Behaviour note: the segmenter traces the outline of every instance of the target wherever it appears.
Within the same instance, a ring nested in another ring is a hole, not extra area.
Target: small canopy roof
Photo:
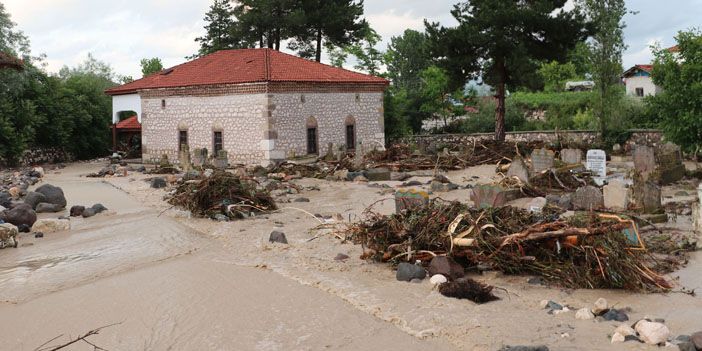
[[[141,123],[139,123],[138,119],[138,115],[134,115],[134,116],[128,118],[124,120],[117,123],[116,127],[118,131],[140,131],[141,129]],[[116,126],[111,124],[110,128],[114,128]]]
[[[9,68],[11,68],[20,71],[24,71],[23,66],[24,62],[21,60],[13,57],[3,52],[0,52],[0,69]]]
[[[635,74],[642,71],[651,74],[653,67],[653,65],[649,64],[637,64],[620,75],[625,78]]]

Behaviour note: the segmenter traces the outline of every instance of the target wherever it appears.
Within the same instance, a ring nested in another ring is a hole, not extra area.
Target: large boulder
[[[10,210],[6,212],[5,221],[13,224],[19,226],[23,224],[31,226],[36,222],[37,218],[36,213],[29,204],[19,204]]]
[[[0,248],[11,247],[17,247],[18,243],[17,239],[18,233],[17,227],[11,224],[7,223],[0,223]]]
[[[61,206],[62,205],[43,202],[40,202],[36,207],[35,212],[38,213],[53,213],[61,211],[63,207]]]
[[[32,207],[32,209],[36,209],[39,203],[43,203],[47,202],[45,195],[41,193],[35,192],[29,192],[25,198],[24,203]]]
[[[667,341],[671,337],[671,333],[667,327],[661,323],[655,322],[650,322],[646,320],[642,320],[636,323],[635,329],[638,333],[640,335],[640,339],[646,343],[654,345],[659,344]]]
[[[69,220],[65,220],[50,218],[46,218],[37,220],[32,227],[32,232],[41,232],[45,234],[47,233],[58,232],[68,230],[71,228],[70,222]]]
[[[46,198],[45,202],[54,204],[61,205],[62,208],[66,206],[67,202],[63,192],[61,188],[54,186],[50,184],[45,184],[35,189],[35,192],[42,193]]]

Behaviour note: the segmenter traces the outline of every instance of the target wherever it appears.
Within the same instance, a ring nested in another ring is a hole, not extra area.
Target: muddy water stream
[[[77,177],[103,166],[82,164],[69,167],[59,175],[50,174],[45,181],[63,187],[70,204],[90,205],[99,201],[112,211],[87,219],[73,218],[71,232],[48,234],[42,240],[23,236],[21,243],[34,245],[0,251],[0,327],[13,332],[0,343],[0,350],[30,350],[60,334],[76,335],[99,326],[122,321],[91,339],[109,350],[276,350],[361,349],[416,350],[424,349],[497,350],[503,345],[547,345],[553,350],[653,350],[657,348],[637,343],[611,345],[608,338],[618,323],[575,320],[573,312],[553,316],[538,308],[539,300],[552,300],[576,308],[590,306],[600,296],[621,307],[629,307],[632,321],[647,315],[664,319],[675,335],[702,330],[702,299],[682,294],[633,294],[621,291],[583,290],[573,291],[527,284],[527,277],[479,276],[473,277],[504,289],[496,292],[502,300],[482,305],[443,297],[425,281],[420,284],[397,282],[389,266],[360,260],[361,248],[341,241],[329,232],[309,230],[320,223],[300,211],[355,218],[370,204],[392,196],[386,191],[363,184],[337,183],[301,180],[298,185],[318,185],[322,191],[306,191],[303,195],[312,202],[284,204],[283,212],[241,221],[225,223],[188,217],[184,212],[172,209],[161,200],[166,191],[150,189],[140,174],[106,180]],[[687,268],[675,273],[683,287],[702,289],[699,255],[695,255]],[[494,166],[485,166],[447,174],[457,184],[476,174],[484,181],[494,176]],[[284,231],[291,245],[275,245],[265,242],[271,230]],[[468,189],[439,194],[443,199],[468,201]],[[690,220],[680,216],[667,230],[687,230]],[[382,201],[374,208],[383,214],[393,211],[393,201]],[[346,253],[352,258],[340,263],[333,260],[337,253]],[[92,349],[86,343],[74,349]]]

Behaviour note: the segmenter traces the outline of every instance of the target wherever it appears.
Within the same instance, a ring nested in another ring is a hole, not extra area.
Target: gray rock
[[[70,216],[72,217],[76,217],[81,216],[86,207],[78,205],[77,205],[70,207]]]
[[[269,238],[269,242],[276,242],[285,244],[289,244],[284,233],[279,231],[272,231],[270,234]]]
[[[455,280],[464,276],[465,272],[464,268],[459,264],[457,263],[451,258],[447,256],[437,256],[432,259],[429,265],[428,270],[430,276],[440,274],[452,280]]]
[[[96,213],[100,213],[105,211],[108,210],[106,207],[99,203],[92,205],[92,209],[95,210]]]
[[[535,284],[537,285],[542,284],[543,279],[540,277],[534,277],[536,278],[532,278],[528,279],[527,283],[530,284]]]
[[[675,193],[675,196],[688,196],[689,194],[685,191],[679,191]]]
[[[424,279],[426,276],[426,272],[422,267],[412,264],[405,262],[401,262],[398,266],[396,277],[397,281],[410,281],[413,279]]]
[[[629,320],[629,319],[626,313],[618,311],[615,309],[611,309],[608,311],[603,315],[602,316],[605,320],[609,321],[613,321],[623,322]]]
[[[22,224],[18,226],[17,227],[19,232],[25,233],[29,233],[31,230],[31,226],[30,226],[26,224]]]
[[[223,214],[215,214],[213,219],[221,222],[225,222],[229,221],[229,217]]]
[[[44,184],[36,189],[35,191],[43,194],[46,198],[45,202],[59,205],[63,208],[67,205],[67,201],[61,188],[54,186],[50,184]]]
[[[546,307],[547,308],[553,310],[563,310],[563,306],[555,302],[551,301],[549,301]]]
[[[682,334],[684,335],[680,335],[675,338],[676,341],[686,342],[690,342],[691,338],[691,336],[690,335],[686,335]]]
[[[158,178],[153,178],[151,182],[151,188],[165,188],[167,185],[166,180],[163,178],[156,177]]]
[[[349,256],[345,254],[342,253],[338,253],[334,259],[336,261],[343,261],[349,258]]]
[[[597,208],[601,207],[604,203],[604,198],[602,192],[598,188],[594,186],[588,185],[589,186],[584,186],[577,189],[573,197],[573,203],[576,208],[579,209],[589,210],[591,208]]]
[[[36,208],[39,203],[43,203],[47,202],[46,196],[41,193],[35,192],[29,192],[25,198],[23,203],[27,204],[33,208],[31,209],[36,209]]]
[[[44,236],[43,232],[40,231],[35,233],[35,238],[43,238]]]
[[[689,342],[682,342],[677,344],[679,350],[682,351],[696,351],[698,350],[693,343]]]
[[[36,221],[37,217],[35,212],[30,205],[26,204],[18,204],[13,208],[5,213],[5,221],[13,224],[17,226],[24,224],[31,227]]]
[[[11,200],[12,196],[9,192],[0,192],[0,206],[2,206],[6,208],[9,208],[11,204]]]
[[[297,198],[293,201],[296,202],[310,202],[310,199],[301,197],[302,198]]]
[[[37,205],[36,208],[35,212],[38,213],[53,213],[61,211],[63,207],[61,205],[42,202]]]
[[[561,198],[561,196],[553,194],[547,194],[545,198],[546,198],[548,204],[550,205],[554,205],[558,204]]]
[[[90,208],[85,208],[82,213],[82,217],[86,218],[94,216],[96,213],[94,209]]]

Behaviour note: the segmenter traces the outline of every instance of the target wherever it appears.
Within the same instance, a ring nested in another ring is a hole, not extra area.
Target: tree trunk
[[[322,39],[322,33],[321,29],[318,29],[317,34],[316,45],[317,43],[316,50],[316,62],[321,62]]]
[[[281,31],[280,27],[277,27],[275,33],[276,31],[275,38],[275,50],[279,51],[280,49],[280,45],[281,37],[280,33]]]
[[[497,92],[496,97],[498,101],[497,102],[496,112],[495,119],[495,135],[494,137],[496,141],[501,142],[505,141],[505,92],[506,74],[503,60],[499,60],[497,63],[497,68],[499,72],[500,76],[500,80],[497,87]]]

